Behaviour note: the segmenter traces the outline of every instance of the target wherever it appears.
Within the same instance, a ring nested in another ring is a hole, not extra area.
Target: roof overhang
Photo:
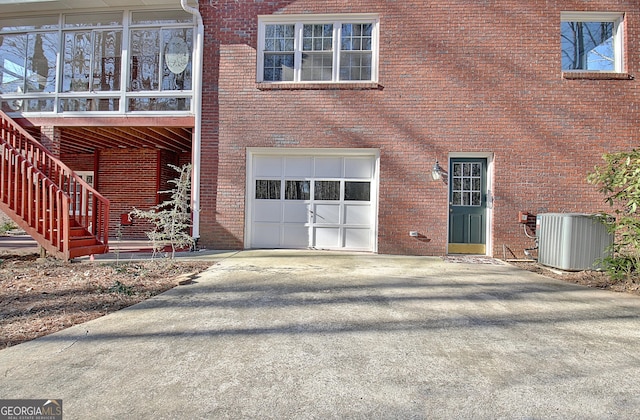
[[[181,153],[190,152],[192,148],[193,126],[194,122],[193,117],[150,117],[146,118],[56,118],[18,118],[14,120],[36,138],[40,139],[40,126],[54,126],[59,128],[60,142],[60,153],[65,154],[75,154],[92,153],[97,150],[110,149],[129,149],[148,148]]]
[[[180,7],[180,0],[0,0],[0,8],[3,14],[10,13],[72,10],[87,9],[110,8],[120,8],[158,6],[164,7],[169,6]]]

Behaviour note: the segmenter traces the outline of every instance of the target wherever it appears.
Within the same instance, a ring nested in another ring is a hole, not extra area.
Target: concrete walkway
[[[498,264],[467,264],[444,262],[438,258],[300,251],[248,251],[211,256],[215,265],[190,285],[179,287],[133,307],[22,345],[0,351],[0,398],[63,399],[64,419],[146,419],[169,418],[236,419],[439,419],[637,419],[640,412],[640,299],[634,296],[584,288]]]

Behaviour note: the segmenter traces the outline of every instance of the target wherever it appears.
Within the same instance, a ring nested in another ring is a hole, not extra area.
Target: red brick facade
[[[244,246],[246,147],[317,148],[371,148],[380,149],[380,192],[378,216],[378,252],[435,255],[446,254],[448,205],[447,187],[430,179],[430,170],[437,158],[444,167],[450,154],[486,153],[494,157],[491,187],[494,199],[490,254],[500,257],[507,248],[522,256],[522,249],[532,246],[517,219],[518,212],[592,212],[605,209],[601,195],[584,180],[605,152],[637,147],[640,117],[638,80],[563,79],[560,61],[560,11],[613,11],[625,13],[625,72],[634,77],[640,70],[640,4],[636,1],[438,1],[308,0],[257,2],[216,1],[199,2],[205,25],[203,104],[201,245],[218,248],[240,248]],[[380,19],[379,87],[364,89],[317,88],[307,89],[261,89],[256,83],[257,16],[261,14],[300,14],[377,13]],[[409,230],[416,230],[430,240],[419,240],[408,235]]]

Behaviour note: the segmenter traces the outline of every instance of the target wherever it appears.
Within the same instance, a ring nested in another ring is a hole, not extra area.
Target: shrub
[[[603,260],[603,266],[612,277],[617,280],[637,274],[640,266],[640,150],[634,149],[629,152],[610,153],[603,156],[605,164],[596,167],[593,173],[589,174],[587,181],[598,186],[600,191],[605,195],[605,200],[613,210],[611,214],[603,214],[603,221],[609,230],[614,234],[615,240],[610,250],[612,254]]]
[[[181,167],[168,165],[178,172],[178,177],[168,182],[175,186],[172,190],[158,192],[162,194],[167,193],[171,195],[169,199],[147,211],[136,209],[130,212],[130,216],[149,220],[154,226],[153,230],[146,233],[152,244],[154,255],[164,249],[166,245],[171,245],[171,258],[174,258],[176,249],[191,248],[195,245],[194,240],[190,234],[191,221],[190,206],[191,172],[192,164],[187,164]]]

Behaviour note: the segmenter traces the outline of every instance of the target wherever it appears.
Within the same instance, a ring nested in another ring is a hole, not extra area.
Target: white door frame
[[[253,198],[251,194],[253,190],[252,182],[254,177],[252,163],[255,156],[280,156],[289,157],[294,156],[333,157],[349,157],[364,156],[374,158],[374,174],[372,179],[371,192],[371,208],[374,213],[372,226],[373,236],[372,252],[377,252],[378,248],[378,220],[380,165],[380,149],[331,148],[297,148],[293,149],[273,148],[251,147],[246,149],[245,211],[245,221],[244,244],[245,249],[249,249],[252,236],[252,227],[253,213],[252,202]]]

